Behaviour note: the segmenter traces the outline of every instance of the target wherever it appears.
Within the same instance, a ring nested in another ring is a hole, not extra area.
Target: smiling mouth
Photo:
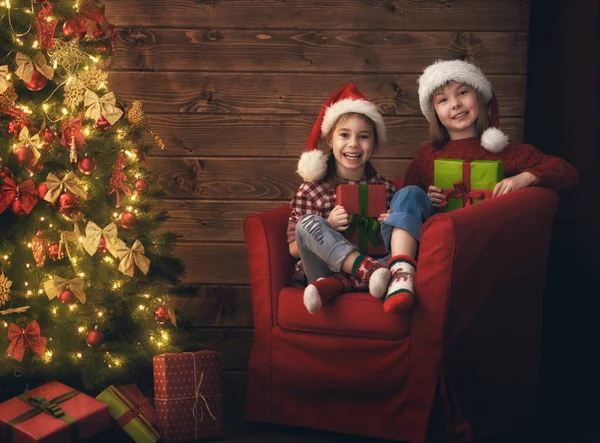
[[[353,154],[345,153],[343,155],[344,157],[352,160],[356,160],[361,158],[362,154],[358,153]]]
[[[452,118],[454,119],[459,119],[467,115],[469,113],[467,112],[461,112],[463,113],[457,114],[457,115]]]

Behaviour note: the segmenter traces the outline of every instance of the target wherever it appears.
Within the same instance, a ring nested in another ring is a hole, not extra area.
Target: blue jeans
[[[390,245],[392,232],[394,227],[400,228],[409,233],[418,243],[420,240],[420,234],[424,222],[435,213],[431,202],[425,191],[416,186],[406,186],[395,193],[390,205],[391,210],[389,216],[383,223],[381,227],[382,237],[386,246],[386,250],[390,253]]]

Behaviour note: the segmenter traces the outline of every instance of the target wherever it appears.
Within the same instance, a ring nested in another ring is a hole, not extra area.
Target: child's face
[[[476,125],[479,113],[479,105],[475,91],[469,86],[461,83],[451,82],[445,86],[442,90],[434,93],[433,102],[435,111],[441,123],[446,129],[451,140],[462,139],[477,136],[477,130]]]
[[[357,115],[351,115],[346,118],[341,120],[332,131],[329,143],[336,161],[337,170],[337,174],[344,178],[352,180],[359,180],[364,174],[365,166],[367,162],[371,157],[375,146],[374,129],[372,124],[365,119]]]

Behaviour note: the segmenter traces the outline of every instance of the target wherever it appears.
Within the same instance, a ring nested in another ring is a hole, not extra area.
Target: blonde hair
[[[429,120],[429,131],[431,144],[436,148],[440,148],[447,144],[450,140],[448,132],[441,122],[435,110],[435,106],[431,106],[431,114]],[[471,87],[475,93],[479,106],[479,111],[476,123],[476,129],[479,136],[480,137],[486,129],[491,126],[491,119],[489,113],[489,104],[485,102],[483,95],[478,91]],[[435,90],[432,94],[432,100],[435,95],[443,90],[448,84],[454,81],[450,80]]]
[[[350,112],[350,113],[343,114],[336,119],[327,135],[326,139],[328,143],[331,142],[333,134],[337,127],[345,122],[350,116],[357,116],[361,118],[371,126],[371,130],[374,138],[374,152],[376,152],[379,145],[375,122],[367,116],[361,113]],[[330,149],[327,161],[327,170],[324,178],[323,179],[330,188],[335,189],[341,182],[341,178],[337,175],[336,162],[332,149]],[[369,177],[373,176],[376,172],[369,159],[365,166],[365,175]]]

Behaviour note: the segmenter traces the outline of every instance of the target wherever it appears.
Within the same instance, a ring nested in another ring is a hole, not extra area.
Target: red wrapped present
[[[196,352],[170,353],[158,355],[153,358],[155,402],[155,406],[158,416],[157,427],[165,442],[177,442],[222,437],[222,398],[221,385],[220,354],[215,351],[204,350]]]
[[[336,204],[344,207],[350,216],[350,228],[344,231],[344,235],[350,242],[358,247],[361,253],[373,256],[381,256],[386,255],[386,250],[380,232],[380,223],[376,220],[379,216],[387,211],[387,189],[386,185],[373,184],[369,185],[364,184],[354,185],[343,184],[336,187]]]
[[[45,443],[61,443],[82,441],[89,438],[110,426],[110,419],[108,405],[58,382],[50,382],[29,391],[0,404],[0,441],[19,443],[43,441]]]

